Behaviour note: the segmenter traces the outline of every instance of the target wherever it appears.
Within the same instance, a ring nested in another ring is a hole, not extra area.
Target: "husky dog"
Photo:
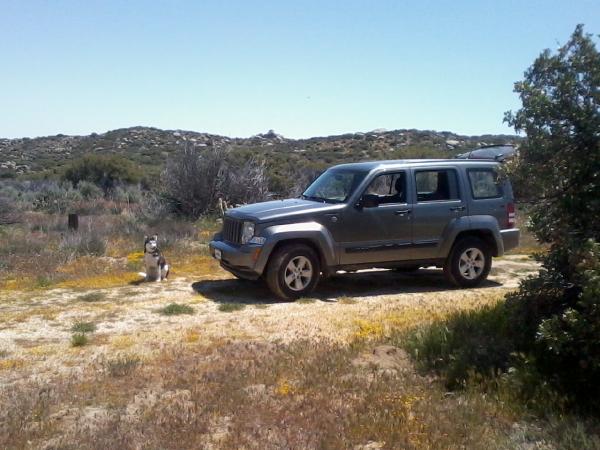
[[[169,266],[165,258],[162,254],[158,246],[158,238],[157,234],[152,236],[144,236],[144,262],[146,270],[145,277],[146,281],[157,281],[159,282],[167,278],[169,274]]]

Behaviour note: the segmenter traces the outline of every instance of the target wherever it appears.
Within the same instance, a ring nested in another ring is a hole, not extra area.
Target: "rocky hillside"
[[[71,160],[87,153],[112,154],[123,154],[152,173],[157,173],[171,153],[186,144],[202,147],[217,145],[225,145],[242,154],[253,154],[266,157],[270,164],[287,165],[297,162],[315,168],[334,163],[375,158],[438,157],[450,156],[485,144],[518,142],[518,137],[503,135],[464,136],[448,132],[409,130],[396,130],[390,131],[379,129],[370,132],[304,139],[288,139],[272,131],[247,138],[233,138],[205,133],[179,130],[163,130],[146,127],[133,127],[84,136],[70,136],[62,135],[34,138],[0,139],[0,178],[48,176],[60,173],[62,167]]]

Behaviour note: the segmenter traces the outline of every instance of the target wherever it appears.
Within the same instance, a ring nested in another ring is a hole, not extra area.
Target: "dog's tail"
[[[147,274],[143,272],[138,272],[138,275],[144,278],[146,278]]]

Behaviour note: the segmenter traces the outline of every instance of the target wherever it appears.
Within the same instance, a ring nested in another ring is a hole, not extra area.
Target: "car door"
[[[464,194],[460,189],[459,174],[455,168],[414,168],[412,172],[415,200],[412,210],[413,222],[413,236],[412,240],[413,254],[414,259],[432,259],[437,257],[445,232],[452,222],[467,214],[467,206]]]
[[[411,209],[407,201],[409,179],[407,171],[395,171],[391,173],[383,173],[376,176],[363,192],[358,203],[347,207],[343,214],[341,227],[339,228],[340,244],[340,264],[344,265],[355,264],[368,264],[409,259],[412,233]]]

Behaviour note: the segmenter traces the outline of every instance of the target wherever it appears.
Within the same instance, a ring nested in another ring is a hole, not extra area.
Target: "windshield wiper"
[[[308,196],[303,194],[302,193],[301,198],[306,200],[310,200],[323,203],[328,203],[328,199],[316,196]]]

